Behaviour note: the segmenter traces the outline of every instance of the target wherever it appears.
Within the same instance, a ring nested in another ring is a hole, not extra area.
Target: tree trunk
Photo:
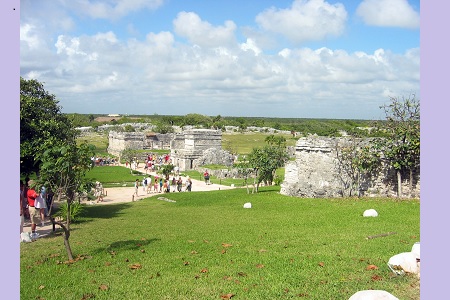
[[[73,260],[73,256],[69,241],[70,235],[70,230],[61,222],[57,221],[56,222],[54,218],[50,218],[52,223],[54,227],[56,223],[58,225],[64,230],[64,237],[63,235],[64,240],[64,244],[68,255],[68,259],[71,260]]]
[[[397,197],[400,198],[402,197],[402,179],[400,170],[395,171],[397,172],[397,186],[398,184],[397,191]]]

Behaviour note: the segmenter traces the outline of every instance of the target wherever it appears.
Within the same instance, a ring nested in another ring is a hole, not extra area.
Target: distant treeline
[[[382,132],[376,129],[383,127],[376,124],[383,121],[364,120],[328,119],[287,118],[250,117],[209,116],[198,114],[188,114],[184,116],[168,115],[126,115],[107,118],[109,116],[102,114],[67,114],[72,120],[75,127],[87,127],[85,126],[97,127],[104,124],[117,125],[128,123],[149,123],[153,124],[158,128],[160,132],[170,132],[171,126],[185,126],[190,125],[205,128],[210,128],[223,129],[227,126],[236,126],[241,130],[245,130],[249,127],[264,127],[273,128],[279,130],[295,132],[306,135],[309,134],[316,134],[322,136],[341,136],[340,132],[344,131],[349,135],[365,137],[372,136],[383,136]]]

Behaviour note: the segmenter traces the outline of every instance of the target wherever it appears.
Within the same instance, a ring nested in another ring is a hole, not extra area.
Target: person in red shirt
[[[210,183],[209,179],[210,181],[210,176],[208,170],[205,170],[204,174],[203,174],[206,186],[207,185]]]
[[[36,185],[36,184],[34,180],[29,180],[28,183],[29,188],[27,192],[27,199],[29,210],[31,222],[31,238],[34,239],[38,238],[39,234],[35,232],[37,223],[40,222],[40,210],[35,208],[35,202],[36,198],[40,195],[35,191]]]

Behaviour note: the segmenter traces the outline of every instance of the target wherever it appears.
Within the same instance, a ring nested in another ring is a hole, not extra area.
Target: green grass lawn
[[[412,244],[420,240],[420,201],[398,201],[394,199],[303,199],[280,195],[277,187],[266,187],[257,194],[247,194],[245,189],[206,192],[176,193],[161,195],[176,202],[164,201],[154,197],[131,203],[87,207],[80,221],[71,225],[71,245],[76,261],[69,264],[61,233],[20,246],[21,299],[219,299],[226,294],[233,294],[233,299],[347,299],[358,290],[381,289],[390,292],[400,299],[419,299],[419,281],[413,276],[394,276],[386,264],[390,257],[398,253],[411,251]],[[380,215],[376,218],[362,218],[362,212],[370,208],[376,209]],[[393,235],[366,240],[367,236],[380,234],[394,231]],[[250,210],[242,207],[245,202],[251,202],[253,206]],[[373,270],[366,269],[370,264],[378,267]]]

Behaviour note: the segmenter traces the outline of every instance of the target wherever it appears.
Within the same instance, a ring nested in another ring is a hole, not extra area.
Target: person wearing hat
[[[28,203],[31,222],[31,239],[35,239],[39,237],[39,235],[36,231],[36,225],[40,220],[40,213],[39,209],[35,208],[35,204],[36,200],[39,196],[39,194],[35,191],[36,185],[35,181],[33,180],[29,180],[28,183],[29,188],[27,191],[27,201]]]

